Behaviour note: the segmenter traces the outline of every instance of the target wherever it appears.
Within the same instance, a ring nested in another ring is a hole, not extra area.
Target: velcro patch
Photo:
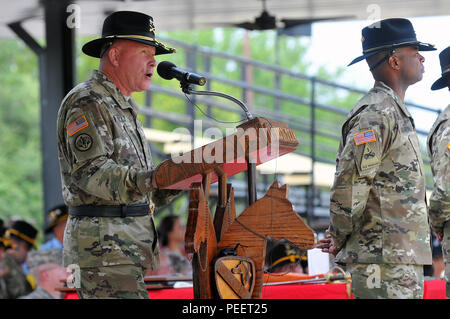
[[[86,134],[80,134],[75,140],[75,148],[79,151],[83,152],[88,150],[92,147],[93,141],[92,137],[90,135]]]
[[[89,125],[87,120],[85,116],[83,116],[81,117],[70,124],[66,127],[67,129],[68,135],[71,136],[83,129],[87,127]]]
[[[366,143],[376,141],[376,139],[373,128],[370,130],[369,130],[355,134],[353,136],[354,141],[357,146]]]
[[[362,155],[361,164],[361,170],[363,171],[378,166],[378,165],[380,161],[374,150],[373,151],[369,144],[367,144],[364,149],[364,151]]]

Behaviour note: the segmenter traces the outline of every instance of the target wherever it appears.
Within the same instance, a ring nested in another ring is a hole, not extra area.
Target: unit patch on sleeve
[[[370,144],[366,144],[368,145],[365,145],[361,160],[361,164],[360,166],[362,171],[370,169],[377,166],[380,162],[380,160],[375,152],[370,146]]]
[[[373,129],[365,131],[353,135],[353,139],[354,139],[356,145],[358,146],[365,143],[376,141],[376,139],[375,134]]]
[[[83,152],[88,150],[92,147],[93,141],[92,137],[90,135],[86,134],[80,134],[75,140],[75,148],[79,151]]]
[[[69,136],[71,136],[83,129],[87,127],[88,127],[88,122],[85,116],[83,116],[73,122],[67,126],[67,131]]]

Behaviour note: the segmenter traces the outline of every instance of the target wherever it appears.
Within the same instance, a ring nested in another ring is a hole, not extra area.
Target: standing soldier
[[[431,166],[435,182],[433,191],[430,200],[430,221],[432,229],[436,235],[438,241],[442,243],[442,247],[445,266],[446,296],[450,300],[450,200],[450,104],[439,116],[430,131],[427,142],[427,146],[428,154],[431,160]],[[434,82],[431,88],[433,91],[447,87],[450,91],[450,47],[448,47],[439,54],[442,76]]]
[[[26,261],[28,253],[32,248],[36,248],[35,240],[38,232],[33,226],[26,222],[20,220],[13,223],[11,227],[7,229],[5,236],[10,246],[6,251],[0,264],[0,299],[15,299],[29,293],[33,290],[22,268],[22,264]]]
[[[410,20],[396,18],[383,20],[362,29],[363,55],[353,60],[350,64],[366,59],[375,80],[374,86],[352,109],[342,127],[342,135],[338,151],[335,177],[331,192],[329,238],[320,241],[317,247],[336,256],[336,262],[345,265],[348,272],[352,274],[352,292],[356,298],[422,298],[424,289],[423,265],[431,263],[430,233],[425,196],[425,176],[419,143],[413,119],[404,103],[405,92],[409,86],[421,80],[424,72],[424,58],[418,51],[435,50],[432,45],[418,42]]]
[[[154,171],[149,146],[138,117],[139,107],[131,96],[132,93],[149,89],[156,64],[155,55],[175,52],[156,40],[152,17],[138,12],[123,11],[111,13],[104,21],[101,38],[86,43],[82,49],[85,54],[100,59],[99,70],[93,70],[92,78],[78,85],[68,93],[62,102],[58,115],[58,143],[64,201],[70,210],[64,236],[63,255],[64,266],[70,268],[81,281],[80,287],[76,287],[79,298],[148,298],[144,277],[146,270],[158,268],[159,261],[159,246],[153,216],[154,207],[165,204],[179,192],[158,190],[153,175]]]

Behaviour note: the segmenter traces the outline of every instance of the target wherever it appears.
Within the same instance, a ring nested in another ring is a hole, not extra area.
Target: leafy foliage
[[[0,115],[0,217],[6,221],[10,218],[15,216],[24,218],[39,227],[42,225],[43,211],[42,177],[40,145],[40,124],[39,90],[37,58],[22,42],[15,40],[1,40],[0,59]]]

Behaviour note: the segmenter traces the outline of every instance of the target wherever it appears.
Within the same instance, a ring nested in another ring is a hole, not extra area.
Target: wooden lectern
[[[303,250],[314,248],[314,233],[294,210],[288,199],[288,190],[286,185],[280,187],[275,181],[262,199],[256,200],[256,188],[254,172],[255,166],[295,150],[298,145],[298,141],[293,130],[283,123],[257,117],[239,126],[234,134],[163,162],[159,167],[155,175],[157,185],[164,189],[189,189],[189,210],[185,241],[186,252],[192,254],[194,297],[198,299],[225,298],[262,298],[262,292],[266,243],[268,237],[276,239],[286,238]],[[232,185],[226,181],[228,177],[248,169],[249,183],[249,206],[237,217],[234,202],[234,194]],[[218,202],[213,219],[208,203],[210,184],[218,181]]]

